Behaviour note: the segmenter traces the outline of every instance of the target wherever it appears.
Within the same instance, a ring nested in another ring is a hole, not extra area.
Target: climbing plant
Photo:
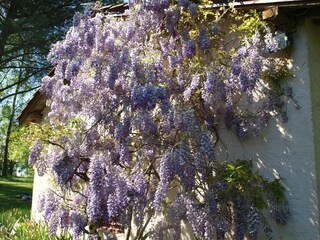
[[[128,239],[180,239],[186,225],[190,234],[197,239],[223,239],[229,237],[236,239],[244,239],[245,235],[251,239],[257,239],[260,225],[270,240],[272,235],[267,219],[269,215],[279,224],[285,224],[289,216],[289,212],[281,179],[268,181],[253,168],[252,160],[221,159],[216,150],[221,142],[219,135],[221,128],[227,128],[241,140],[258,136],[263,132],[271,115],[280,114],[287,120],[281,104],[281,79],[288,76],[286,62],[273,58],[272,53],[278,51],[277,42],[270,27],[254,12],[244,14],[232,10],[213,10],[186,0],[163,0],[138,3],[130,1],[128,10],[121,16],[111,16],[98,11],[92,16],[87,13],[75,15],[73,24],[63,41],[57,42],[52,48],[48,58],[55,67],[55,75],[43,78],[41,90],[47,95],[50,110],[46,124],[32,128],[33,136],[38,137],[31,150],[29,162],[37,167],[40,174],[50,174],[57,185],[40,200],[39,207],[49,225],[49,231],[54,236],[59,226],[61,230],[72,228],[75,240],[87,233],[92,239],[107,238],[116,238],[115,232],[124,232]],[[264,209],[268,209],[270,214],[266,216]],[[276,79],[277,84],[270,83]]]

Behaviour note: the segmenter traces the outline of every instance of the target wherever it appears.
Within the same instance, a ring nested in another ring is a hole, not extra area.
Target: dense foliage
[[[240,15],[232,11],[213,12],[186,0],[174,1],[164,0],[160,1],[147,1],[138,5],[130,4],[130,9],[121,17],[113,17],[99,12],[92,18],[88,13],[75,15],[73,25],[67,34],[65,40],[55,44],[48,57],[55,68],[55,75],[43,78],[42,91],[46,93],[50,103],[49,123],[42,126],[46,130],[33,145],[29,161],[36,166],[40,174],[48,173],[56,180],[57,186],[38,202],[51,233],[55,235],[58,225],[62,229],[72,228],[77,240],[86,232],[92,239],[99,238],[98,234],[109,233],[108,237],[115,238],[111,233],[126,230],[127,239],[179,239],[186,223],[197,239],[222,239],[231,235],[233,239],[244,239],[245,234],[251,239],[257,239],[258,229],[261,224],[268,238],[272,238],[269,226],[261,209],[269,208],[270,216],[283,225],[289,216],[283,189],[279,179],[269,182],[252,169],[251,161],[237,160],[226,162],[215,151],[220,143],[219,133],[221,128],[227,128],[241,139],[258,136],[267,124],[270,115],[280,113],[287,122],[280,98],[283,91],[269,83],[277,81],[277,72],[286,70],[285,63],[276,61],[269,53],[277,51],[277,44],[270,29],[259,18],[255,13]]]

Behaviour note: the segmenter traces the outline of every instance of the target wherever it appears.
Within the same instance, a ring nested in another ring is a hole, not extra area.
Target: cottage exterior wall
[[[39,200],[41,196],[49,190],[52,186],[49,175],[45,174],[42,176],[39,175],[37,170],[35,167],[34,176],[34,180],[32,198],[31,215],[31,219],[36,222],[38,223],[42,221],[43,221],[43,216],[39,211]]]
[[[320,94],[319,96],[320,90],[320,57],[319,59],[320,53],[320,40],[319,36],[320,32],[320,22],[319,18],[317,19],[310,19],[307,22],[307,26],[309,34],[308,43],[308,47],[309,57],[308,55],[310,78],[311,87],[312,109],[313,130],[314,136],[314,142],[315,148],[314,150],[315,154],[315,158],[317,177],[317,185],[318,207],[319,210],[320,202],[319,200],[320,196],[320,136]],[[318,216],[319,216],[319,211],[317,212]]]
[[[313,105],[311,96],[315,89],[311,89],[311,84],[309,55],[315,54],[314,49],[308,49],[309,39],[315,29],[308,27],[310,20],[306,20],[298,23],[293,45],[290,56],[293,60],[295,77],[284,83],[293,88],[294,97],[302,108],[298,110],[294,107],[295,103],[291,100],[287,101],[287,112],[289,120],[286,124],[282,122],[281,117],[273,117],[263,135],[252,139],[245,140],[240,142],[229,130],[221,130],[220,136],[227,147],[228,145],[228,154],[223,146],[220,146],[220,156],[222,159],[235,160],[239,157],[245,159],[252,159],[256,167],[263,175],[272,179],[275,177],[283,177],[291,213],[291,217],[286,226],[277,226],[270,221],[271,225],[274,230],[274,235],[275,239],[320,239],[319,230],[318,192],[317,187],[317,161],[315,154],[316,147],[314,141],[314,125],[312,115],[320,115],[320,111],[312,112]],[[317,40],[320,46],[319,30]],[[320,79],[316,79],[319,83]]]
[[[320,118],[316,117],[319,121],[315,121],[315,116],[320,115],[319,107],[315,108],[313,102],[317,101],[319,95],[315,96],[314,81],[314,65],[310,64],[310,55],[317,54],[311,49],[307,47],[310,42],[310,37],[314,37],[314,30],[320,28],[310,27],[310,20],[301,20],[297,26],[297,31],[294,37],[294,44],[291,50],[283,50],[290,51],[290,57],[293,59],[295,76],[285,84],[293,88],[294,97],[301,107],[300,111],[296,109],[292,100],[287,100],[287,111],[289,120],[287,123],[283,123],[280,118],[276,116],[271,120],[269,125],[262,135],[256,138],[241,141],[237,138],[229,130],[225,129],[220,130],[219,134],[224,143],[228,147],[227,151],[221,143],[218,147],[218,158],[222,159],[235,160],[240,157],[243,159],[252,159],[257,169],[264,175],[271,179],[283,176],[290,209],[292,215],[287,225],[283,226],[277,226],[270,221],[274,232],[275,239],[302,239],[309,240],[320,239],[319,227],[318,190],[318,178],[320,165],[317,161],[320,155],[315,144],[320,142],[316,137],[320,137],[319,133],[315,133],[314,125],[320,128]],[[32,218],[37,221],[42,217],[37,211],[37,201],[38,197],[43,191],[49,187],[49,177],[45,176],[41,177],[35,174],[32,209]],[[183,239],[190,239],[189,235],[184,233]],[[317,36],[318,46],[320,46],[320,35]],[[313,65],[313,69],[309,68]]]

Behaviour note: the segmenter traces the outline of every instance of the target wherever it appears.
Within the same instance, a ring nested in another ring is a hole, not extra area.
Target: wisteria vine
[[[55,75],[43,78],[42,87],[50,105],[49,122],[60,132],[36,141],[29,159],[38,169],[51,175],[58,185],[44,196],[40,208],[49,224],[50,233],[54,235],[58,229],[72,229],[76,240],[87,234],[93,239],[100,239],[102,234],[115,239],[115,232],[125,232],[128,239],[181,239],[182,226],[189,226],[189,232],[198,239],[223,239],[231,236],[237,240],[247,238],[257,239],[260,225],[264,230],[268,238],[272,236],[262,209],[269,208],[271,217],[279,224],[285,224],[289,216],[282,185],[278,179],[270,182],[254,171],[250,161],[226,161],[217,155],[216,146],[220,143],[219,132],[220,128],[227,128],[241,139],[257,136],[262,132],[272,114],[285,114],[282,108],[280,95],[284,93],[269,82],[279,69],[279,63],[270,55],[277,50],[277,43],[270,29],[255,14],[251,17],[262,24],[250,25],[248,29],[240,28],[230,33],[231,28],[224,20],[227,16],[232,23],[233,11],[229,13],[206,9],[187,0],[163,0],[159,1],[130,2],[130,8],[120,17],[114,17],[99,11],[92,17],[87,13],[75,15],[73,25],[67,33],[66,38],[53,46],[47,59],[55,66]],[[240,26],[245,19],[235,21]]]

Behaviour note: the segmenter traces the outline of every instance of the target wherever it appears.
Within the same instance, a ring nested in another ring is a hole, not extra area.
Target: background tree
[[[32,82],[32,87],[36,87],[39,82],[39,77],[43,76],[51,67],[46,60],[46,56],[50,48],[51,44],[59,40],[63,35],[75,11],[80,10],[81,4],[87,1],[70,1],[34,0],[28,1],[6,0],[1,2],[0,7],[1,16],[0,27],[0,71],[6,73],[2,75],[0,93],[2,95],[1,100],[3,101],[10,90],[15,88],[16,85],[21,83]],[[13,82],[9,82],[5,79],[12,69],[18,69],[22,69],[28,73],[22,78]],[[17,66],[17,62],[23,63]]]
[[[12,0],[5,0],[0,2],[0,108],[4,106],[10,105],[14,107],[9,115],[2,115],[1,119],[5,122],[9,120],[8,130],[1,134],[4,146],[4,150],[0,160],[3,162],[3,174],[6,175],[11,172],[6,171],[8,164],[8,154],[9,138],[12,127],[16,124],[15,119],[24,102],[31,96],[28,93],[38,88],[40,80],[53,66],[47,62],[46,57],[49,51],[51,44],[61,39],[71,24],[74,13],[95,4],[95,3],[88,0],[77,1],[73,0],[62,1],[50,0],[32,0],[28,1]],[[104,1],[106,4],[120,2],[118,1]]]

